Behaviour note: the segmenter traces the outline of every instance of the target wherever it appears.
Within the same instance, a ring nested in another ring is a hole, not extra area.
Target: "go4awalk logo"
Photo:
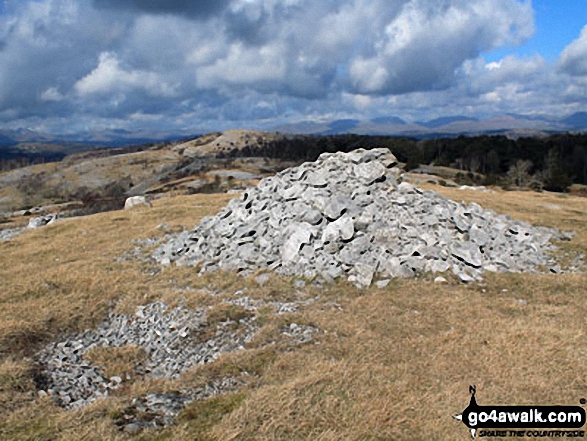
[[[471,396],[469,405],[461,414],[453,416],[454,419],[461,421],[470,429],[472,440],[478,435],[482,437],[527,437],[534,438],[557,437],[585,437],[585,432],[580,430],[586,423],[586,412],[582,407],[576,406],[481,406],[476,403],[476,386],[469,386]],[[581,400],[581,404],[585,404],[585,400]]]

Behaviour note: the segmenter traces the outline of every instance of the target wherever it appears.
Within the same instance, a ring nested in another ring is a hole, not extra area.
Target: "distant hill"
[[[406,121],[398,117],[394,116],[383,116],[381,117],[371,118],[370,122],[377,125],[387,125],[391,124],[398,125],[402,125],[406,124]]]
[[[11,137],[7,134],[1,131],[0,132],[0,147],[10,147],[15,145],[19,143],[16,141]]]
[[[347,134],[409,137],[424,139],[447,137],[489,135],[501,134],[513,139],[531,136],[546,136],[557,133],[587,131],[587,112],[578,112],[564,118],[548,115],[522,115],[511,113],[496,115],[490,118],[479,119],[463,115],[444,116],[426,121],[409,122],[395,115],[383,116],[363,120],[350,118],[331,120],[308,120],[282,124],[277,126],[264,126],[265,133],[274,132],[292,135],[330,135]],[[0,161],[15,158],[30,158],[52,160],[73,153],[104,148],[144,145],[193,139],[200,135],[203,131],[182,132],[116,129],[62,134],[53,134],[41,133],[28,129],[0,130]],[[225,147],[230,147],[231,139]]]
[[[425,127],[432,128],[438,128],[450,124],[457,122],[466,121],[470,121],[474,122],[478,121],[478,119],[465,116],[446,116],[423,122],[419,122],[419,124]]]
[[[345,134],[351,133],[365,135],[385,135],[405,137],[413,137],[421,139],[444,137],[502,134],[514,138],[525,136],[547,136],[554,133],[562,133],[570,131],[587,130],[587,112],[579,112],[562,119],[547,115],[528,115],[508,114],[496,115],[490,118],[482,119],[459,115],[441,117],[426,121],[410,122],[394,116],[383,116],[368,120],[346,119],[330,121],[284,124],[272,129],[285,133],[326,135]]]
[[[570,127],[578,129],[587,129],[587,112],[577,112],[561,120],[562,123]]]
[[[342,133],[350,131],[358,127],[361,121],[356,119],[340,119],[332,122],[329,125],[330,130],[321,133],[326,134],[331,134]]]

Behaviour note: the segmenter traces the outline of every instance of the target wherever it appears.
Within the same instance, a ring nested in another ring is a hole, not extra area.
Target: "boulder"
[[[126,199],[124,207],[124,210],[130,210],[137,207],[152,207],[152,206],[149,200],[144,196],[133,196]]]

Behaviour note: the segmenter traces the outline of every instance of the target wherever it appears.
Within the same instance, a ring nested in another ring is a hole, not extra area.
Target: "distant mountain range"
[[[495,135],[500,134],[515,138],[523,136],[544,136],[555,133],[587,131],[587,112],[578,112],[563,118],[558,118],[547,115],[529,115],[505,114],[486,119],[479,119],[461,115],[446,116],[426,121],[410,122],[393,115],[376,117],[368,120],[352,119],[342,119],[330,121],[305,121],[277,126],[264,127],[263,130],[291,134],[333,135],[350,133],[368,135],[387,135],[420,138],[443,137],[453,137],[461,135]],[[106,130],[93,132],[55,135],[25,129],[0,131],[0,158],[24,155],[34,155],[52,151],[63,155],[96,148],[147,144],[193,138],[202,132],[195,129],[193,133],[184,133],[117,130]]]
[[[99,131],[91,133],[55,134],[50,134],[42,133],[27,129],[19,129],[17,130],[0,130],[0,147],[10,147],[22,144],[41,144],[92,145],[98,147],[110,147],[129,145],[136,145],[155,142],[173,141],[187,137],[186,135],[181,135],[170,133],[134,132],[120,129]]]
[[[312,121],[305,121],[273,127],[271,129],[284,133],[311,134],[324,135],[350,133],[370,135],[384,135],[403,136],[420,138],[439,137],[452,137],[462,135],[480,135],[485,134],[492,135],[501,134],[512,137],[529,136],[541,136],[559,132],[580,131],[587,131],[587,112],[579,112],[564,118],[558,118],[546,115],[529,115],[507,114],[497,116],[487,119],[479,119],[461,115],[447,116],[427,121],[408,122],[396,116],[382,116],[368,120],[346,119],[320,122]]]

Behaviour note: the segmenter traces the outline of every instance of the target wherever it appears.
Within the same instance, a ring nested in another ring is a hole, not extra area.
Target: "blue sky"
[[[526,42],[518,46],[508,47],[494,51],[486,55],[487,61],[496,61],[511,53],[521,56],[531,56],[539,54],[550,62],[555,62],[564,48],[578,37],[581,30],[587,23],[587,4],[581,0],[533,0],[532,4],[535,15],[535,34]]]
[[[266,128],[288,123],[353,118],[363,119],[395,115],[411,122],[455,114],[484,118],[507,113],[561,117],[587,109],[587,9],[581,0],[194,0],[7,0],[0,3],[0,129],[28,128],[50,132],[70,132],[112,129],[159,131],[200,131],[241,127]]]

